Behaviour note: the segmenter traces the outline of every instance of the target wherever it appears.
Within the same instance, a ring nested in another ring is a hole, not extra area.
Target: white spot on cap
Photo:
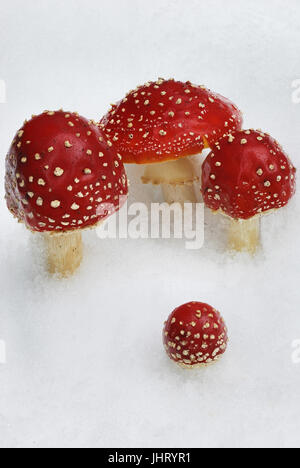
[[[64,174],[64,170],[62,168],[58,167],[56,169],[55,167],[54,174],[55,176],[59,177],[63,175]]]
[[[56,200],[55,200],[51,202],[51,206],[52,208],[56,208],[60,207],[61,203],[60,201]]]

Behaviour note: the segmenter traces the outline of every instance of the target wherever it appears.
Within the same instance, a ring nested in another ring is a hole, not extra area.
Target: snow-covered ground
[[[263,249],[254,260],[242,255],[233,257],[226,252],[226,220],[206,213],[206,240],[202,251],[187,251],[180,240],[100,240],[93,231],[84,234],[85,258],[81,269],[73,279],[61,281],[46,275],[37,240],[11,218],[3,201],[0,207],[0,339],[6,343],[6,364],[0,364],[0,447],[300,447],[300,365],[293,357],[295,341],[300,339],[300,290],[299,286],[300,238],[300,191],[287,208],[262,220]],[[300,105],[292,102],[293,82],[299,78],[300,5],[298,0],[208,0],[111,0],[107,2],[96,0],[12,0],[0,6],[0,79],[6,82],[7,103],[0,105],[0,172],[3,179],[5,155],[15,131],[24,118],[48,108],[74,110],[97,120],[115,100],[137,84],[162,76],[203,83],[234,100],[245,111],[245,126],[260,128],[273,134],[285,147],[296,166],[300,167]],[[230,346],[224,358],[219,364],[202,371],[182,371],[169,361],[162,348],[161,335],[164,320],[176,306],[191,300],[206,301],[221,310],[229,328]],[[138,168],[130,167],[131,199],[148,202],[161,196],[151,188],[140,186]],[[5,196],[1,183],[0,197]]]

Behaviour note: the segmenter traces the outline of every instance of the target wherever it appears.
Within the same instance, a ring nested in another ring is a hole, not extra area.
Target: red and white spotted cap
[[[201,302],[190,302],[179,307],[173,311],[165,324],[163,336],[163,340],[166,351],[171,360],[175,361],[178,365],[188,368],[193,368],[205,366],[216,362],[226,351],[228,342],[227,329],[223,319],[218,311],[209,305]]]
[[[15,138],[6,159],[6,176],[5,183],[7,204],[10,211],[32,231],[45,232],[65,232],[92,227],[120,208],[128,193],[127,180],[121,156],[117,154],[111,143],[106,139],[96,123],[89,121],[75,113],[61,111],[53,112],[46,111],[26,122]]]
[[[220,211],[234,219],[249,219],[265,212],[280,208],[288,204],[296,189],[295,169],[289,158],[280,145],[271,136],[261,131],[247,130],[234,133],[228,137],[222,139],[216,144],[214,149],[208,156],[203,165],[202,180],[202,189],[204,200],[207,206],[214,211]]]
[[[156,82],[150,82],[129,93],[122,101],[115,105],[100,123],[106,135],[114,144],[123,155],[124,163],[132,163],[143,164],[156,163],[201,153],[206,146],[210,147],[223,136],[242,128],[242,114],[234,104],[222,96],[211,91],[205,87],[177,81],[160,79]]]

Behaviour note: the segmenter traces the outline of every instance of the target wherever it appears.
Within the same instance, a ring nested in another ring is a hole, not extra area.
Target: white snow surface
[[[262,220],[262,249],[255,259],[242,255],[231,256],[226,250],[226,219],[206,213],[206,240],[202,251],[187,251],[180,240],[99,240],[94,231],[84,233],[85,257],[80,271],[71,279],[61,280],[47,276],[37,239],[11,217],[3,200],[4,191],[1,183],[0,282],[0,339],[6,342],[6,364],[0,364],[0,448],[74,447],[300,447],[300,365],[292,361],[292,343],[300,337],[300,289],[299,285],[300,237],[300,191],[287,208]],[[63,108],[99,120],[109,106],[138,84],[162,76],[202,83],[234,100],[245,112],[245,127],[261,128],[275,136],[287,150],[296,166],[300,167],[299,105],[292,102],[292,81],[299,79],[300,5],[299,0],[205,0],[111,0],[107,2],[100,0],[11,0],[0,4],[0,78],[6,82],[7,102],[0,105],[0,173],[3,180],[5,156],[15,132],[25,118],[47,109]],[[162,346],[162,323],[175,307],[192,300],[206,301],[220,310],[229,327],[230,343],[226,356],[216,365],[203,370],[184,371],[169,361]],[[130,200],[149,201],[161,197],[155,188],[141,186],[139,181],[140,167],[128,167],[131,184]]]

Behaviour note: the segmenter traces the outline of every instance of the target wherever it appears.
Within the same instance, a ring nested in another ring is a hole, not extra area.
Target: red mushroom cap
[[[165,325],[163,338],[165,348],[169,357],[178,364],[184,367],[194,368],[210,364],[218,360],[226,351],[228,342],[227,329],[225,324],[219,312],[207,304],[199,302],[190,302],[174,310]]]
[[[295,192],[296,183],[295,178],[296,171],[289,158],[278,143],[268,135],[260,131],[249,130],[238,132],[221,140],[216,144],[215,148],[208,156],[203,165],[202,182],[202,190],[205,203],[211,209],[215,211],[220,210],[225,214],[235,219],[249,219],[264,212],[283,207],[287,204]]]
[[[111,110],[102,120],[100,124],[109,139],[113,142],[124,157],[124,163],[135,163],[140,164],[161,162],[200,153],[206,146],[210,146],[222,136],[242,128],[242,115],[238,108],[227,99],[209,90],[203,86],[196,86],[189,82],[185,83],[172,80],[165,80],[161,79],[156,82],[150,82],[129,93],[124,100],[113,106]]]
[[[23,127],[16,135],[6,159],[6,199],[9,210],[32,231],[47,232],[65,232],[91,227],[119,209],[121,204],[126,198],[128,192],[126,175],[121,158],[106,140],[98,126],[75,113],[47,111],[25,123]]]

